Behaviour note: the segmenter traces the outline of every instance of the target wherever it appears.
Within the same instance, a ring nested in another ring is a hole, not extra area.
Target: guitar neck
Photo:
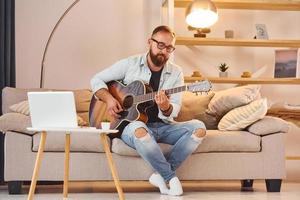
[[[159,92],[152,92],[150,93],[149,93],[142,95],[135,96],[134,103],[138,103],[145,102],[149,101],[154,100],[155,95]],[[169,95],[185,91],[187,90],[187,86],[185,85],[183,86],[181,86],[170,89],[165,90],[166,94]]]

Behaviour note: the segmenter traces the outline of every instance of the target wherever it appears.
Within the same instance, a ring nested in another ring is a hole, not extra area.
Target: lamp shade
[[[217,9],[213,2],[209,0],[194,0],[194,1],[190,3],[186,10],[186,23],[191,26],[197,28],[205,28],[210,26],[214,24],[218,20],[218,16]]]

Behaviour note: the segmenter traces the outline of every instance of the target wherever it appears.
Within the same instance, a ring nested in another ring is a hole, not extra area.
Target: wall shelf
[[[186,37],[182,37],[178,36],[176,39],[176,45],[192,45],[213,46],[234,46],[255,47],[283,47],[296,48],[300,48],[300,40],[273,40],[253,39],[240,39],[210,38],[200,38]]]
[[[298,0],[212,0],[215,4],[217,8],[222,9],[240,9],[259,10],[277,10],[296,11],[300,11],[300,1]],[[191,0],[175,0],[174,3],[175,7],[186,7],[193,1]]]
[[[238,78],[230,77],[226,78],[212,77],[195,77],[185,76],[184,79],[186,83],[190,83],[192,82],[204,80],[206,79],[213,83],[217,83],[234,84],[292,84],[290,85],[300,84],[300,78]]]

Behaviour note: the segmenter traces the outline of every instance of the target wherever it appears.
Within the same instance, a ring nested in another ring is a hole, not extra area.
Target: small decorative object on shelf
[[[208,28],[196,28],[189,26],[188,25],[188,30],[191,31],[196,31],[198,32],[194,34],[194,37],[200,37],[205,38],[207,33],[209,33],[212,31]]]
[[[225,38],[234,38],[234,31],[232,30],[225,30]]]
[[[248,71],[244,71],[241,76],[243,78],[251,78],[252,74],[252,73]]]
[[[202,77],[201,73],[199,72],[201,71],[193,71],[193,75],[192,73],[191,77]]]
[[[101,128],[104,130],[109,130],[110,128],[110,120],[105,118],[101,123]]]
[[[228,72],[227,71],[229,67],[226,63],[221,63],[218,67],[220,72],[219,73],[219,77],[228,77]]]
[[[255,24],[257,34],[255,38],[256,39],[267,39],[265,40],[269,39],[266,26],[265,24]]]

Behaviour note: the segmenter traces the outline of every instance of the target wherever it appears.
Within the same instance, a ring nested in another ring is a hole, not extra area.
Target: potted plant
[[[228,72],[227,71],[229,67],[226,63],[222,63],[218,66],[219,70],[219,77],[228,77]]]
[[[109,130],[110,128],[110,120],[106,118],[104,118],[101,123],[101,129],[105,130]]]

